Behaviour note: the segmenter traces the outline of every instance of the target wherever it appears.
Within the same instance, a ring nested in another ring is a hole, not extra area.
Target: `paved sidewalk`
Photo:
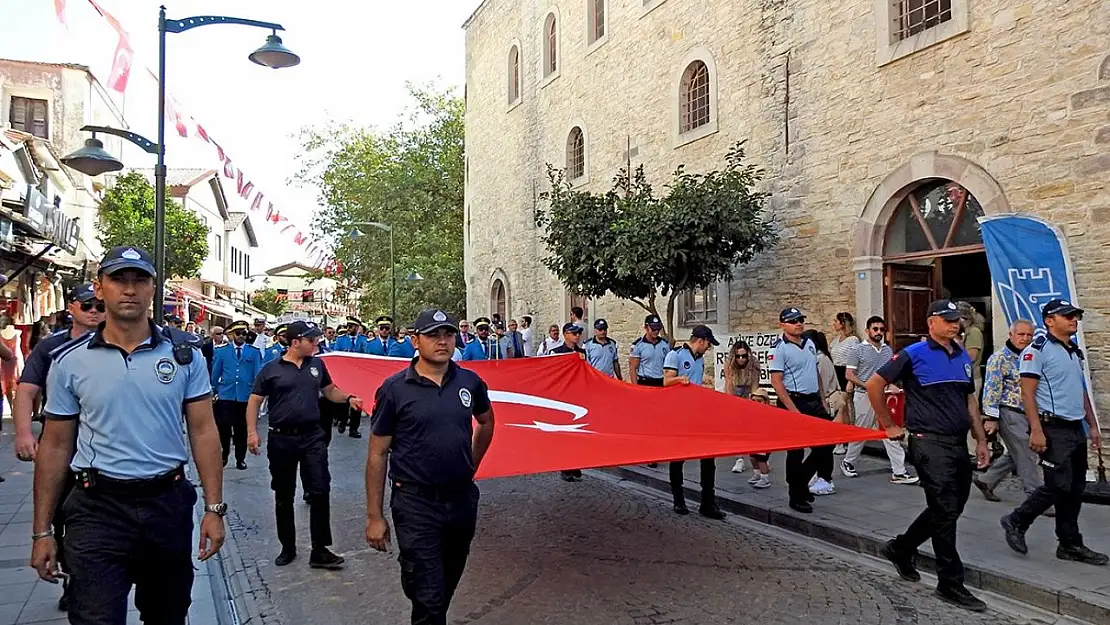
[[[1055,558],[1056,543],[1053,519],[1041,518],[1027,533],[1031,553],[1024,557],[1013,552],[1006,546],[998,520],[1024,498],[1015,478],[1010,478],[995,491],[1004,501],[995,503],[987,502],[974,486],[959,526],[959,548],[967,570],[968,586],[983,588],[1059,614],[1080,618],[1095,623],[1110,623],[1110,568],[1063,562]],[[772,456],[773,487],[759,492],[747,484],[751,471],[741,474],[730,473],[734,458],[718,458],[717,484],[719,504],[725,510],[874,556],[883,543],[903,531],[924,507],[924,497],[920,487],[889,484],[889,465],[885,459],[865,456],[856,464],[861,476],[851,480],[834,471],[836,494],[817,498],[813,514],[799,514],[789,509],[784,480],[785,453]],[[1080,522],[1087,545],[1100,552],[1110,552],[1110,511],[1109,507],[1084,504]],[[669,492],[667,465],[662,462],[656,469],[638,466],[608,470],[622,477]],[[698,496],[698,462],[685,463],[687,497],[696,503]],[[931,545],[922,547],[921,569],[933,570]],[[834,456],[838,467],[842,456]]]
[[[13,428],[11,420],[4,420],[3,431],[0,435],[0,472],[7,480],[0,484],[0,625],[61,625],[69,623],[64,612],[57,611],[57,601],[60,595],[60,585],[55,585],[39,580],[36,573],[28,567],[32,518],[32,464],[17,461],[12,450]],[[192,624],[214,625],[218,622],[216,604],[213,594],[213,579],[209,572],[209,563],[194,562],[196,570],[189,620]],[[139,614],[132,608],[128,615],[128,625],[140,625]]]

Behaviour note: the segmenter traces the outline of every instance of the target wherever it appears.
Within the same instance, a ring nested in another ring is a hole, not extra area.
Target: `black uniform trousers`
[[[446,625],[448,608],[462,576],[475,532],[478,506],[480,495],[477,485],[472,482],[449,488],[433,488],[393,482],[390,505],[399,553],[403,591],[412,603],[411,621],[412,625]]]
[[[818,474],[831,474],[834,446],[812,447],[807,457],[804,449],[792,449],[787,452],[786,465],[786,478],[788,485],[789,497],[792,502],[810,501],[809,480]],[[790,397],[794,404],[802,414],[826,420],[833,420],[825,409],[819,394],[799,394],[791,393]],[[778,407],[785,408],[783,402],[779,399]]]
[[[938,587],[951,589],[964,587],[964,568],[957,550],[957,522],[969,497],[973,468],[967,450],[966,435],[948,436],[911,432],[909,442],[909,458],[916,470],[925,494],[927,507],[911,524],[905,532],[894,539],[894,550],[903,555],[915,554],[920,545],[931,539],[936,561]]]
[[[701,507],[715,507],[715,479],[716,467],[714,459],[700,459],[701,481]],[[685,506],[685,498],[683,484],[684,480],[683,471],[684,461],[670,462],[669,472],[670,482],[674,506]]]
[[[91,490],[74,489],[64,502],[70,600],[69,621],[72,625],[122,625],[127,621],[128,597],[133,584],[135,588],[135,603],[142,621],[151,625],[184,625],[190,604],[193,579],[193,518],[197,494],[192,484],[179,472],[180,477],[148,492],[120,489],[101,476]]]
[[[1056,534],[1061,547],[1079,547],[1083,545],[1083,539],[1078,526],[1078,520],[1083,494],[1086,486],[1087,458],[1087,439],[1082,420],[1067,421],[1056,418],[1042,418],[1042,427],[1047,443],[1045,452],[1041,454],[1041,462],[1044,478],[1044,485],[1037,488],[1010,516],[1020,529],[1025,530],[1052,505],[1056,507]]]
[[[318,405],[320,413],[320,425],[324,432],[325,436],[325,444],[329,446],[332,439],[332,427],[346,419],[348,409],[348,405],[333,402],[321,396],[318,400]]]
[[[291,428],[271,428],[268,436],[267,453],[271,478],[271,487],[275,495],[275,515],[278,539],[284,550],[294,550],[296,546],[295,514],[294,503],[298,470],[300,474],[303,489],[310,507],[309,517],[311,542],[313,550],[323,549],[333,544],[330,526],[330,475],[328,463],[327,445],[324,434],[316,422]]]
[[[231,446],[234,442],[236,462],[240,463],[245,462],[247,451],[247,434],[246,413],[247,403],[230,400],[216,400],[214,409],[221,445],[223,462],[226,466],[231,450]]]

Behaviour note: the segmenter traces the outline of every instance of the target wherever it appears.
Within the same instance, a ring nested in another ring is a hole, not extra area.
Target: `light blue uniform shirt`
[[[666,356],[662,369],[674,371],[681,377],[688,377],[692,385],[701,385],[704,377],[704,361],[702,356],[694,355],[688,346],[684,345],[680,348],[670,351]]]
[[[365,336],[358,334],[353,337],[347,333],[336,337],[332,346],[332,351],[368,354],[368,342]]]
[[[1047,335],[1040,335],[1021,354],[1019,368],[1020,377],[1038,379],[1035,395],[1038,411],[1049,412],[1064,420],[1083,420],[1085,416],[1085,384],[1083,364],[1085,358],[1083,352],[1072,343],[1064,344],[1054,337]]]
[[[784,384],[788,392],[802,394],[816,394],[820,391],[818,379],[817,358],[816,346],[810,341],[804,338],[801,346],[788,340],[784,337],[780,337],[769,353],[767,365],[770,372],[779,372],[783,373]],[[827,393],[832,391],[826,388]]]
[[[275,342],[274,344],[262,351],[261,358],[262,359],[261,364],[264,365],[281,357],[285,352],[287,348],[282,344]]]
[[[233,343],[226,343],[213,350],[213,364],[211,376],[211,384],[220,400],[247,402],[256,377],[263,364],[263,355],[257,348],[249,344],[238,346]],[[241,355],[236,352],[241,348]],[[268,352],[273,348],[267,348]]]
[[[407,358],[410,359],[416,355],[415,347],[410,339],[407,338],[402,341],[395,341],[391,344],[387,355],[391,357]]]
[[[385,342],[380,337],[376,336],[373,338],[368,340],[365,353],[382,356],[388,355],[390,349],[397,341],[390,336]]]
[[[634,342],[631,349],[631,357],[640,358],[636,372],[637,377],[646,378],[663,379],[664,360],[671,351],[669,343],[661,338],[654,344],[641,337]]]
[[[105,341],[99,331],[77,339],[55,351],[47,382],[47,418],[58,420],[79,419],[76,452],[71,463],[72,470],[94,468],[111,479],[148,479],[175,470],[189,460],[182,425],[183,404],[197,401],[210,401],[211,389],[206,362],[199,348],[194,348],[190,365],[181,365],[176,362],[171,341],[164,336],[161,329],[151,324],[153,336],[129,354]]]
[[[583,348],[586,350],[587,362],[596,369],[611,377],[615,377],[615,363],[619,356],[618,346],[616,341],[610,338],[604,345],[592,338],[583,343]]]

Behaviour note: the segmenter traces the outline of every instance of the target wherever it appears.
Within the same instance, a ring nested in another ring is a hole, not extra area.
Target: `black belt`
[[[966,446],[967,442],[966,434],[962,436],[958,435],[952,435],[938,434],[926,432],[910,432],[910,436],[914,438],[955,445],[962,445]]]
[[[320,425],[316,422],[303,424],[279,426],[268,426],[269,432],[285,436],[297,436],[310,433],[320,429]]]
[[[1081,427],[1084,422],[1084,419],[1066,419],[1048,411],[1040,411],[1038,415],[1042,423],[1070,427]]]
[[[663,386],[664,380],[663,378],[656,378],[641,376],[637,376],[637,385],[652,386]]]
[[[79,490],[101,492],[119,496],[150,496],[160,494],[169,490],[185,480],[183,465],[171,471],[151,478],[141,479],[121,479],[106,477],[95,469],[85,469],[77,471],[75,486]]]
[[[792,399],[819,400],[820,398],[819,393],[804,393],[788,392],[789,397]]]
[[[1005,405],[999,405],[999,409],[1004,409],[1021,414],[1025,414],[1023,408],[1021,408]]]
[[[450,499],[455,498],[469,491],[474,482],[464,482],[452,484],[435,486],[420,484],[412,482],[395,481],[392,482],[393,489],[404,492],[413,494],[430,499]]]

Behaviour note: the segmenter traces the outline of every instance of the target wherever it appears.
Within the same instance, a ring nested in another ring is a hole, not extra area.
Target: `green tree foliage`
[[[277,290],[273,288],[263,288],[255,291],[251,297],[251,304],[255,307],[275,316],[280,315],[285,312],[288,306],[287,298],[279,297]]]
[[[306,128],[301,132],[305,153],[299,179],[317,184],[325,209],[318,217],[316,226],[334,243],[335,257],[343,264],[343,279],[362,291],[359,311],[365,319],[391,312],[391,268],[389,262],[389,234],[372,226],[356,226],[364,236],[353,238],[349,236],[356,222],[377,222],[391,225],[395,242],[398,323],[411,321],[419,311],[433,305],[459,314],[465,310],[465,286],[463,272],[463,199],[464,171],[463,102],[451,90],[408,85],[412,105],[407,116],[386,131],[332,124],[321,128]],[[411,283],[404,279],[416,270],[425,280]]]
[[[635,303],[664,320],[668,335],[673,336],[675,301],[685,289],[704,288],[720,280],[729,280],[736,265],[745,263],[777,242],[777,235],[761,212],[767,194],[756,189],[763,173],[745,160],[743,141],[732,147],[726,156],[724,169],[694,175],[679,167],[663,195],[657,197],[640,167],[631,174],[622,169],[610,190],[600,194],[571,189],[562,170],[547,166],[552,188],[542,196],[548,205],[537,212],[537,225],[545,229],[542,239],[550,254],[542,261],[572,292],[593,298],[609,293]],[[657,296],[665,298],[665,313],[659,313]]]
[[[141,247],[154,254],[155,189],[140,172],[130,172],[119,177],[105,193],[99,207],[99,219],[97,224],[98,240],[107,248],[126,245]],[[198,216],[170,198],[165,199],[165,278],[183,278],[196,276],[208,254],[208,228]]]

